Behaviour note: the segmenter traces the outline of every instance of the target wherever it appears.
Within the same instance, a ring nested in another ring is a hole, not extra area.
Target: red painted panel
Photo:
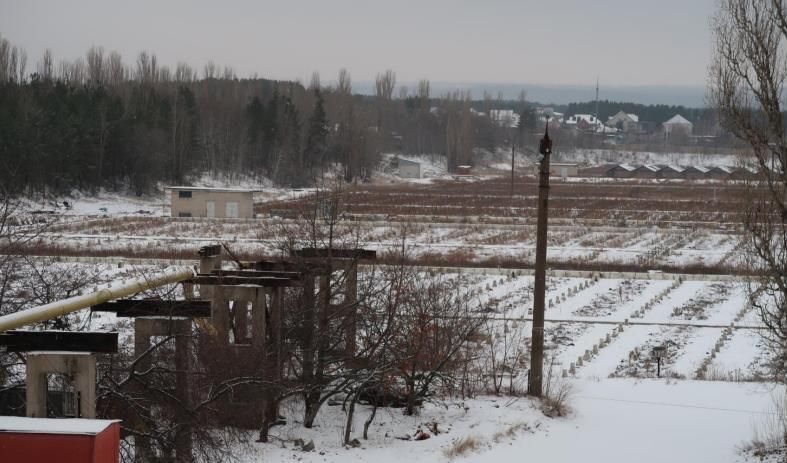
[[[119,446],[120,430],[119,423],[113,423],[102,432],[95,436],[93,459],[93,463],[118,463],[120,458]]]
[[[71,463],[92,463],[93,443],[94,436],[82,435],[0,433],[0,460],[4,463],[31,463],[48,462]]]
[[[0,432],[0,463],[37,463],[46,462],[69,463],[119,463],[119,423],[114,423],[97,435],[79,435],[55,434]]]

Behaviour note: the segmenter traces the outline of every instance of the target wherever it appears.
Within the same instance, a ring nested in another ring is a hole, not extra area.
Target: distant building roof
[[[637,169],[633,166],[628,164],[620,164],[615,167],[619,167],[627,171],[632,172]]]
[[[409,159],[401,158],[402,157],[398,158],[398,162],[401,164],[402,163],[414,165],[420,165],[421,163],[417,161],[414,161]]]
[[[598,119],[595,116],[587,114],[576,114],[566,119],[565,123],[571,125],[576,124],[582,121],[594,125],[599,123]]]
[[[184,190],[201,191],[224,192],[236,192],[240,193],[245,192],[252,193],[258,191],[264,191],[260,189],[227,188],[202,187],[182,186],[165,186],[164,189],[175,190]]]
[[[640,167],[649,170],[653,172],[658,172],[662,170],[662,168],[656,165],[644,165]]]
[[[710,169],[702,166],[692,166],[694,169],[703,173],[707,173]]]
[[[686,168],[680,166],[669,164],[671,165],[667,165],[666,168],[670,169],[679,173],[685,172]]]
[[[662,124],[664,125],[693,125],[692,123],[679,114],[677,114],[671,118],[667,121]]]
[[[640,120],[636,114],[627,113],[621,110],[614,115],[608,118],[608,123],[617,123],[617,122],[627,118],[633,122],[637,122]]]

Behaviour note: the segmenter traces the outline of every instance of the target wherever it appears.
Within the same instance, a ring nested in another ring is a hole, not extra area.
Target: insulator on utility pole
[[[538,161],[540,161],[539,170],[538,210],[537,225],[536,252],[533,315],[533,324],[531,342],[531,354],[530,371],[528,379],[528,393],[533,396],[542,397],[544,338],[544,314],[545,310],[544,303],[545,298],[548,208],[548,201],[550,166],[550,157],[552,150],[552,141],[549,136],[547,123],[544,136],[540,141]]]

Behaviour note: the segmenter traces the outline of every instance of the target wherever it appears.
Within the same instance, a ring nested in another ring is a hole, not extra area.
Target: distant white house
[[[578,165],[575,163],[550,163],[550,174],[553,176],[558,176],[564,179],[568,177],[574,177],[578,176]]]
[[[609,127],[618,129],[624,132],[635,132],[639,131],[639,117],[635,114],[630,114],[620,110],[618,113],[608,119],[606,125]]]
[[[508,109],[504,110],[493,109],[489,111],[489,116],[492,121],[497,125],[502,127],[513,128],[518,128],[520,121],[520,115],[513,110]]]
[[[679,114],[678,114],[662,124],[663,128],[664,128],[665,138],[669,140],[674,134],[680,133],[686,136],[692,135],[693,129],[693,123],[692,123]]]
[[[574,127],[578,129],[585,130],[590,130],[588,129],[596,130],[598,126],[603,125],[595,116],[587,114],[576,114],[564,120],[564,124],[568,127]]]
[[[405,178],[421,178],[421,165],[419,162],[408,160],[409,159],[398,158],[398,172],[400,177]]]

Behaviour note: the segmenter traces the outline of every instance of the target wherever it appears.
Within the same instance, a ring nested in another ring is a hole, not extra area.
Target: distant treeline
[[[100,48],[91,48],[83,59],[55,64],[51,52],[46,51],[33,72],[26,71],[27,54],[0,37],[0,184],[7,193],[62,194],[73,190],[94,191],[100,188],[130,189],[139,194],[152,190],[157,183],[185,183],[194,175],[208,173],[232,176],[265,176],[282,185],[303,186],[314,183],[328,166],[338,166],[347,180],[363,179],[376,167],[383,152],[395,152],[445,155],[449,169],[472,162],[475,148],[493,149],[518,135],[473,111],[469,93],[458,92],[432,98],[429,81],[420,81],[416,89],[396,88],[396,75],[390,70],[377,75],[375,96],[353,95],[350,73],[341,71],[336,85],[322,86],[316,74],[309,85],[256,78],[239,79],[230,68],[220,69],[211,62],[200,72],[180,62],[174,70],[158,64],[155,54],[141,52],[129,67],[116,52],[106,53]]]
[[[141,52],[129,66],[117,52],[105,53],[102,48],[91,48],[82,59],[56,62],[48,49],[30,72],[25,51],[0,38],[0,193],[39,195],[61,195],[75,190],[86,191],[130,189],[139,194],[150,192],[160,183],[182,184],[201,174],[269,178],[280,185],[300,187],[314,184],[328,168],[338,167],[347,181],[366,179],[386,152],[445,156],[449,172],[464,164],[473,164],[478,149],[492,150],[524,144],[534,145],[537,130],[534,106],[526,102],[524,93],[515,101],[485,95],[477,101],[467,91],[432,96],[429,80],[421,80],[415,88],[397,87],[395,73],[389,70],[377,75],[374,96],[354,95],[350,74],[342,69],[334,85],[321,85],[317,74],[306,84],[257,78],[239,79],[231,68],[220,68],[211,62],[199,71],[181,62],[173,69],[158,64],[155,53]],[[604,102],[599,105],[602,118],[621,109],[635,112],[644,120],[662,121],[678,112],[692,120],[696,112],[682,108]],[[516,129],[488,118],[491,109],[514,109],[524,122]],[[569,105],[566,112],[592,112],[588,103]],[[576,142],[570,137],[564,137],[565,145]]]

